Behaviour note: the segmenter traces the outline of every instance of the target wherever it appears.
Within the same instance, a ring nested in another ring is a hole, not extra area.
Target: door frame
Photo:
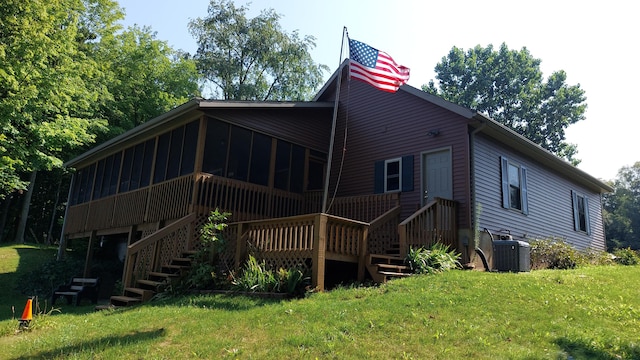
[[[453,157],[452,146],[447,146],[423,151],[420,154],[420,201],[421,207],[426,205],[424,194],[426,190],[426,185],[425,180],[427,168],[426,169],[425,161],[426,157],[431,154],[445,151],[449,151],[449,167],[451,171],[451,178],[452,198],[453,196]]]

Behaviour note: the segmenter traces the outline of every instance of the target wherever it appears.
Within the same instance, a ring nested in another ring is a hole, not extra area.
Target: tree
[[[162,114],[194,97],[199,95],[198,75],[194,61],[188,55],[173,49],[165,42],[158,40],[150,28],[134,26],[122,32],[104,39],[99,43],[95,51],[95,57],[103,66],[105,75],[104,84],[108,90],[110,96],[103,99],[96,111],[109,120],[109,130],[98,142],[106,140]]]
[[[620,169],[615,180],[611,182],[614,192],[609,194],[604,195],[605,224],[607,243],[608,249],[630,247],[634,249],[640,249],[640,162],[636,162],[633,166],[627,166]]]
[[[103,88],[86,85],[99,70],[96,65],[81,49],[80,17],[86,5],[100,1],[84,0],[53,0],[44,2],[32,0],[6,0],[0,3],[0,198],[16,189],[24,189],[28,182],[21,180],[21,174],[61,166],[63,154],[94,140],[96,132],[105,127],[106,121],[95,117],[91,110],[92,103],[102,95]]]
[[[198,40],[198,50],[194,57],[200,73],[214,88],[215,95],[223,99],[246,100],[300,100],[310,98],[323,80],[323,71],[328,70],[327,66],[315,64],[308,52],[315,47],[315,38],[311,36],[300,38],[297,32],[289,34],[282,30],[279,21],[281,16],[272,9],[262,11],[258,17],[246,18],[247,6],[236,7],[230,0],[211,0],[207,17],[194,19],[189,24],[190,33]]]
[[[576,145],[565,142],[565,127],[584,119],[586,107],[586,98],[579,84],[572,86],[566,84],[566,73],[562,70],[554,72],[545,82],[540,69],[540,60],[533,57],[525,47],[519,51],[511,50],[503,43],[496,52],[491,44],[484,48],[479,45],[464,52],[461,48],[453,47],[449,53],[435,68],[438,86],[431,80],[428,85],[422,85],[423,90],[442,97],[447,100],[487,114],[491,118],[500,122],[548,150],[570,161],[575,165],[580,162],[574,157],[577,152]]]

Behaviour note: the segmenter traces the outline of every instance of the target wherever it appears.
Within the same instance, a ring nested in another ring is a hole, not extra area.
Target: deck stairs
[[[96,307],[97,310],[109,308],[127,307],[143,303],[150,300],[156,294],[163,291],[171,281],[187,273],[191,267],[195,252],[191,251],[182,252],[181,257],[173,258],[169,264],[162,266],[160,271],[156,272],[149,272],[146,279],[136,280],[136,287],[126,287],[121,295],[111,296],[109,305],[100,305]]]
[[[407,277],[412,275],[411,269],[405,264],[404,258],[398,255],[376,254],[370,254],[366,266],[373,280],[378,283],[385,283],[388,279]]]

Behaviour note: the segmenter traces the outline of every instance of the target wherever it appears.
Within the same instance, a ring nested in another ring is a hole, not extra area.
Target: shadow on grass
[[[255,308],[279,303],[286,300],[275,298],[265,298],[265,297],[241,295],[233,293],[227,294],[211,294],[189,295],[173,298],[169,298],[157,301],[151,301],[139,306],[156,306],[160,307],[169,306],[178,306],[182,307],[186,306],[216,310],[237,311],[246,311]]]
[[[77,344],[59,347],[55,349],[38,353],[34,353],[14,358],[14,360],[22,360],[38,358],[45,359],[75,354],[79,354],[85,351],[90,353],[99,352],[104,348],[111,347],[120,344],[132,344],[132,343],[148,341],[161,337],[165,335],[165,330],[162,328],[159,329],[146,331],[137,331],[129,334],[118,336],[109,336],[90,341],[81,342]]]
[[[613,360],[626,359],[640,359],[640,348],[628,345],[620,347],[618,351],[610,351],[597,345],[584,340],[576,340],[564,338],[559,338],[554,342],[559,346],[573,359]],[[614,346],[608,346],[613,350]]]

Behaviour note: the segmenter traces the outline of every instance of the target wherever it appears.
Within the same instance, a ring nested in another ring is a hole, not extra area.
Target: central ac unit
[[[508,239],[499,238],[502,240],[495,240],[493,243],[493,254],[494,267],[499,271],[522,272],[526,272],[530,271],[530,246],[527,242],[512,240],[511,235],[505,235]]]

